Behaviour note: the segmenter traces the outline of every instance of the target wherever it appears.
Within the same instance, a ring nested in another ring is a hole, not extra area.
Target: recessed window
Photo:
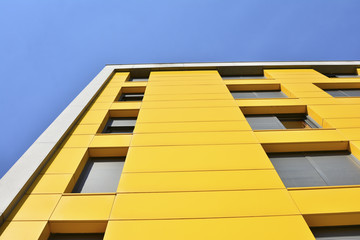
[[[136,122],[137,117],[122,117],[120,118],[109,118],[109,119],[103,131],[103,133],[132,133],[134,130]]]
[[[327,93],[334,97],[360,97],[360,89],[324,89]]]
[[[222,76],[223,81],[224,80],[228,80],[243,79],[266,79],[266,77],[262,75],[251,75],[247,76],[239,75],[234,76],[236,75],[232,76]]]
[[[359,78],[360,76],[360,75],[356,74],[325,74],[327,77],[332,78]]]
[[[51,234],[48,240],[101,240],[104,238],[104,234]]]
[[[130,77],[128,81],[133,82],[141,82],[148,81],[148,78],[140,78]]]
[[[310,228],[315,238],[315,239],[322,240],[351,240],[360,239],[360,226],[356,225],[357,226],[342,226],[322,227],[314,227]]]
[[[359,161],[350,153],[346,151],[335,151],[333,152],[311,152],[289,153],[274,153],[268,154],[269,157],[276,170],[286,187],[302,187],[325,186],[348,185],[360,185],[360,168]]]
[[[75,186],[72,193],[91,193],[112,192],[116,192],[122,170],[124,165],[125,157],[111,157],[107,158],[89,158]]]
[[[253,130],[261,130],[282,129],[297,129],[318,128],[322,127],[319,125],[310,117],[304,114],[279,114],[277,115],[249,115],[245,116],[248,122]]]
[[[278,90],[275,90],[271,91],[231,91],[232,96],[236,99],[244,99],[263,98],[287,98],[287,97],[282,91]]]
[[[119,101],[142,101],[143,97],[144,97],[144,93],[122,93],[119,99]]]

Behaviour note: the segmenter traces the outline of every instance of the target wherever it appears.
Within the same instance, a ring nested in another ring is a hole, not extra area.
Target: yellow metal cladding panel
[[[142,109],[170,108],[192,108],[213,107],[235,107],[237,106],[236,102],[232,99],[233,100],[201,100],[193,101],[189,100],[183,101],[144,101],[141,106]]]
[[[40,175],[35,181],[32,185],[32,186],[28,191],[29,194],[33,194],[56,193],[64,193],[68,185],[72,185],[72,187],[75,183],[73,178],[73,174],[48,174],[44,175]]]
[[[50,232],[49,228],[47,224],[47,221],[14,221],[12,222],[5,222],[1,228],[0,231],[0,240],[44,240],[48,239]]]
[[[48,194],[44,195],[31,194],[33,195],[25,195],[12,212],[7,220],[13,220],[20,221],[24,220],[28,221],[43,220],[48,220],[50,216],[58,202],[61,196],[60,194],[56,194],[52,195]]]
[[[360,160],[360,141],[351,141],[350,144],[350,148],[351,152],[356,158]]]
[[[80,124],[98,124],[100,125],[106,116],[108,112],[108,110],[95,110],[87,112],[83,118],[80,122]]]
[[[200,93],[204,94],[215,93],[226,93],[229,91],[228,90],[224,84],[222,85],[192,85],[190,88],[188,85],[182,86],[148,86],[145,92],[148,95],[171,94],[196,94]]]
[[[88,147],[90,143],[94,137],[94,135],[73,135],[69,137],[63,146],[63,148],[83,148]]]
[[[200,79],[195,78],[191,80],[185,79],[186,80],[177,78],[176,79],[172,79],[169,81],[153,81],[153,77],[148,83],[148,87],[171,86],[195,86],[200,85],[198,86],[208,85],[212,85],[217,86],[221,85],[223,86],[224,84],[222,80],[217,78],[215,80],[214,78],[210,79]]]
[[[164,78],[166,79],[168,77],[177,77],[195,76],[197,77],[202,76],[206,77],[207,76],[216,76],[220,77],[217,71],[215,70],[197,70],[193,71],[189,70],[191,71],[152,71],[150,75],[151,78]]]
[[[165,146],[188,145],[197,145],[220,144],[227,144],[250,143],[259,143],[251,131],[240,131],[238,132],[206,132],[168,133],[134,134],[131,142],[131,146]]]
[[[331,213],[340,213],[359,212],[360,210],[359,200],[360,196],[360,188],[335,188],[331,189],[325,189],[303,190],[290,191],[290,194],[295,202],[299,209],[302,214],[308,214]]]
[[[300,83],[295,83],[297,84],[291,83],[284,83],[280,86],[288,91],[293,92],[323,92],[323,90],[317,86],[311,83],[304,84]]]
[[[293,215],[300,214],[286,190],[251,190],[247,191],[223,191],[201,192],[158,193],[143,193],[121,194],[117,195],[114,204],[111,214],[110,219],[114,220],[139,219],[167,219],[190,218],[236,217],[272,216],[279,215]]]
[[[117,192],[155,192],[188,191],[202,191],[225,190],[238,190],[261,189],[266,189],[285,188],[275,170],[243,170],[241,171],[208,171],[186,172],[174,172],[140,173],[123,173],[119,184]]]
[[[64,173],[74,173],[80,164],[81,161],[85,158],[87,158],[87,148],[64,148],[59,151],[42,172],[43,173],[57,173],[55,174]]]
[[[144,221],[140,220],[134,221],[110,221],[105,234],[104,240],[118,240],[120,235],[123,240],[143,239],[154,240],[167,240],[202,239],[213,240],[224,239],[228,240],[249,239],[303,240],[315,240],[304,219],[300,216],[281,216],[279,217],[263,217],[241,218],[200,219],[172,220],[150,220]]]
[[[118,94],[120,90],[120,85],[119,87],[115,87],[111,88],[107,87],[104,89],[100,95],[101,96],[114,96],[118,95]]]
[[[340,132],[336,130],[334,130],[310,129],[312,130],[279,130],[259,131],[254,133],[261,143],[292,143],[315,142],[332,142],[330,141],[337,142],[346,141],[346,139],[342,136]]]
[[[141,109],[141,110],[137,119],[137,123],[158,122],[169,122],[202,121],[214,121],[245,120],[244,116],[238,107],[224,107],[220,108],[179,108],[173,109],[169,108],[165,109]]]
[[[112,104],[110,108],[110,110],[123,110],[136,109],[140,109],[140,108],[142,104],[141,100],[140,102],[116,102],[112,103]]]
[[[157,95],[149,95],[145,94],[143,99],[144,103],[146,101],[173,101],[192,100],[232,100],[234,99],[230,93],[230,92],[226,94],[181,94],[173,95],[169,94]]]
[[[95,125],[77,125],[72,133],[72,135],[95,135],[99,128],[99,125],[97,124],[93,124]]]
[[[116,96],[115,95],[113,96],[99,96],[96,100],[97,103],[113,103],[111,102],[115,101]]]
[[[337,119],[324,119],[323,123],[323,127],[334,128],[360,128],[360,118],[339,118]]]
[[[123,172],[142,172],[165,171],[183,171],[206,170],[224,170],[257,169],[274,169],[265,152],[260,144],[244,144],[242,145],[210,145],[188,146],[134,147],[130,147],[125,164]]]
[[[338,131],[348,139],[351,140],[360,140],[360,128],[350,128],[348,129],[339,129]]]
[[[254,91],[255,90],[280,90],[280,83],[278,80],[274,79],[233,79],[229,80],[223,80],[223,84],[224,82],[228,87],[233,86],[239,86],[239,89],[246,91],[250,90]]]
[[[146,81],[141,81],[137,82],[129,81],[131,82],[126,81],[123,85],[125,87],[136,87],[140,88],[139,87],[143,88],[147,86],[149,83]]]
[[[116,82],[114,81],[118,82],[116,81],[122,82],[126,80],[129,75],[129,72],[116,72],[112,77],[110,81],[111,82]]]
[[[110,108],[111,104],[111,102],[104,103],[102,102],[98,102],[100,103],[95,102],[90,108],[89,110],[106,110]]]
[[[241,131],[248,130],[246,131],[252,130],[247,122],[248,121],[225,121],[223,122],[191,122],[169,123],[140,123],[136,124],[135,128],[134,133],[150,133],[183,132],[203,132],[226,131]]]
[[[128,147],[130,144],[130,140],[131,142],[132,135],[128,134],[100,134],[95,136],[90,144],[90,148],[112,147]]]
[[[323,118],[360,118],[360,105],[312,105],[308,107],[312,111]]]
[[[52,215],[51,216],[50,221],[60,221],[83,220],[108,220],[109,216],[113,203],[115,195],[104,195],[106,194],[94,195],[89,194],[87,195],[76,195],[62,196]]]
[[[325,92],[321,91],[317,92],[296,92],[291,95],[291,97],[302,98],[328,98],[329,96],[329,94]]]

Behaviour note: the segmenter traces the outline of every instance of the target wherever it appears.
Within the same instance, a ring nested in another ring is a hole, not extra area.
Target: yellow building
[[[341,61],[337,62],[275,62],[108,65],[99,74],[47,129],[0,181],[1,239],[19,240],[48,239],[163,240],[274,239],[281,240],[342,239],[348,235],[360,240],[360,91],[360,62]]]

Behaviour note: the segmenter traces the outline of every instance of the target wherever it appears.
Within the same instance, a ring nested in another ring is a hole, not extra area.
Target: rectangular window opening
[[[360,185],[360,164],[357,158],[348,151],[329,151],[327,152],[307,152],[285,153],[268,153],[268,156],[280,177],[287,188],[297,187],[335,186],[344,185]]]
[[[84,233],[80,234],[51,234],[48,239],[49,240],[101,240],[104,238],[104,234],[102,233],[93,233],[91,234]]]
[[[265,98],[287,98],[287,95],[285,94],[280,90],[271,90],[267,91],[231,91],[232,96],[236,99],[246,99]]]
[[[245,115],[246,119],[250,125],[253,130],[264,130],[287,129],[303,129],[318,128],[322,127],[314,121],[310,116],[303,114],[278,114],[274,115],[268,114],[270,115]]]
[[[342,226],[322,227],[312,227],[310,228],[316,240],[343,240],[350,239],[348,240],[355,239],[360,239],[360,228],[359,224],[354,226]]]
[[[97,193],[112,192],[116,192],[117,188],[125,161],[125,157],[99,157],[97,158],[89,158],[79,178],[76,183],[72,193]]]
[[[120,96],[119,101],[142,101],[144,96],[144,93],[122,93]]]
[[[118,118],[109,118],[108,122],[107,122],[105,127],[103,131],[103,133],[115,133],[113,134],[120,133],[125,133],[123,134],[129,133],[133,133],[135,126],[137,118],[135,117],[120,117]]]

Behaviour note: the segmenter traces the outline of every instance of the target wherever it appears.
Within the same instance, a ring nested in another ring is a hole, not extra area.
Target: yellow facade
[[[329,78],[312,69],[264,69],[265,79],[223,80],[217,71],[152,71],[148,82],[128,82],[129,72],[116,72],[87,111],[81,118],[59,149],[45,167],[0,229],[0,239],[23,240],[47,239],[50,233],[105,233],[104,240],[171,239],[287,239],[298,240],[315,239],[308,227],[318,226],[360,225],[360,186],[286,188],[279,177],[265,152],[279,152],[349,150],[360,160],[360,98],[333,98],[319,87],[331,84],[359,86],[360,79],[345,79]],[[89,157],[105,157],[110,156],[126,156],[125,164],[116,193],[103,193],[81,194],[71,192]],[[243,114],[307,113],[321,125],[322,129],[252,131]],[[138,116],[134,134],[105,134],[100,132],[110,116]],[[281,90],[289,97],[281,99],[249,99],[235,100],[228,90]],[[116,102],[120,92],[134,92],[146,88],[143,102]]]

